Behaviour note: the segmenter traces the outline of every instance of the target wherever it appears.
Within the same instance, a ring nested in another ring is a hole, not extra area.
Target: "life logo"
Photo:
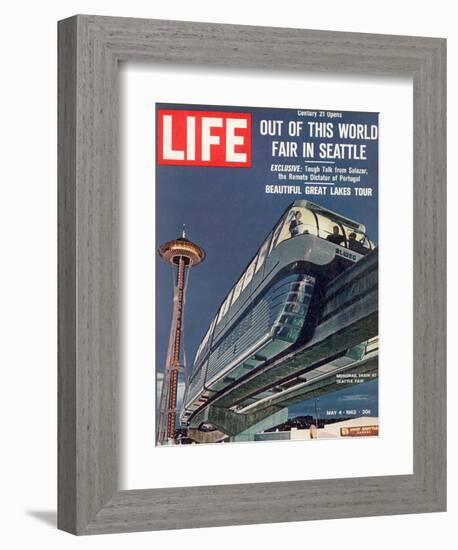
[[[252,147],[251,130],[252,126],[251,113],[222,112],[167,109],[157,109],[157,162],[161,165],[202,166],[247,168],[251,167],[252,155]]]

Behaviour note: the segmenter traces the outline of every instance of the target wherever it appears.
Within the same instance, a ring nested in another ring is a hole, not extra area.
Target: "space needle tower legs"
[[[157,443],[166,444],[174,438],[176,427],[177,405],[177,395],[179,375],[184,369],[183,336],[183,314],[186,290],[186,281],[190,269],[205,260],[205,253],[203,249],[186,238],[185,230],[183,229],[182,236],[172,241],[168,241],[160,246],[158,252],[162,259],[171,266],[175,274],[174,279],[173,310],[172,321],[170,329],[169,342],[163,378],[159,409],[159,415],[157,425]]]

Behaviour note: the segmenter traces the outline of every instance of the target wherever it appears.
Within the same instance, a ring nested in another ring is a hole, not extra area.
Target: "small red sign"
[[[157,162],[161,165],[210,166],[247,168],[251,166],[251,113],[193,111],[170,109],[158,109],[157,114]]]

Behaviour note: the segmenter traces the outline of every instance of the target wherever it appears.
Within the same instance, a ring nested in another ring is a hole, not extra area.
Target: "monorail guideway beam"
[[[205,422],[211,424],[217,429],[210,432],[203,432],[192,426],[188,431],[190,437],[200,443],[218,442],[229,436],[236,436],[265,419],[273,416],[288,407],[307,399],[313,399],[343,388],[338,381],[338,375],[347,374],[370,375],[374,377],[378,375],[378,352],[364,359],[349,365],[342,367],[310,381],[305,382],[286,391],[280,393],[251,407],[247,413],[237,413],[228,409],[224,409],[213,406],[209,406],[196,415],[193,424],[200,425]]]
[[[314,336],[308,345],[271,363],[260,368],[254,376],[235,384],[215,398],[212,404],[224,408],[229,408],[240,403],[263,390],[282,383],[282,382],[299,374],[305,373],[324,361],[377,335],[378,333],[377,296],[367,296],[361,301],[340,312],[332,321],[328,321],[317,328]],[[373,313],[365,315],[367,309],[373,309]]]
[[[363,359],[346,366],[335,369],[313,379],[305,381],[272,396],[254,403],[246,408],[246,412],[242,410],[242,414],[253,414],[274,407],[288,407],[307,399],[313,399],[325,394],[342,389],[342,385],[339,381],[338,375],[368,375],[368,381],[378,376],[378,351],[369,355]]]
[[[197,412],[190,420],[189,428],[194,432],[203,422],[211,422],[209,417],[217,418],[222,432],[232,435],[234,422],[232,414],[238,417],[248,416],[228,410],[233,406],[256,401],[256,395],[293,377],[311,370],[333,356],[378,335],[378,252],[374,251],[334,280],[329,284],[324,294],[322,320],[315,330],[313,338],[301,347],[282,357],[267,363],[233,384],[211,400],[206,407]],[[238,421],[243,430],[262,419],[257,414]],[[226,425],[220,420],[223,415],[220,411],[228,411]]]

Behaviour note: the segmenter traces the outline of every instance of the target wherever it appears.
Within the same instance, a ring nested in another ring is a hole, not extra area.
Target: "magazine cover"
[[[156,274],[156,445],[171,445],[367,437],[378,436],[378,112],[324,111],[312,108],[288,109],[241,106],[156,104],[156,220],[157,257]]]

